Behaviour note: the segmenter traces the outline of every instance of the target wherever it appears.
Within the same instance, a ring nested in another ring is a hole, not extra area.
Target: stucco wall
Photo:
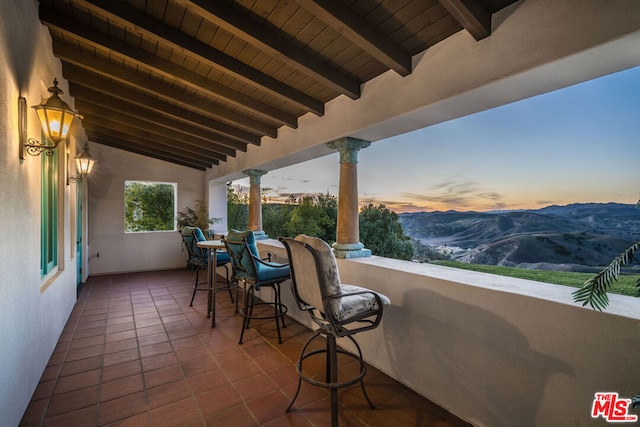
[[[182,252],[181,239],[177,232],[124,233],[124,181],[135,180],[177,183],[178,212],[188,206],[194,207],[196,200],[206,200],[204,173],[197,170],[146,157],[101,145],[93,144],[91,150],[97,161],[89,181],[89,270],[92,275],[109,273],[179,268],[184,267],[186,262],[186,252]]]
[[[29,107],[37,104],[50,95],[47,90],[56,76],[64,93],[63,97],[73,107],[59,62],[52,54],[51,41],[48,30],[39,23],[36,0],[11,0],[0,2],[0,183],[0,228],[0,418],[0,425],[13,426],[18,424],[51,355],[76,300],[75,235],[71,212],[75,212],[75,198],[70,195],[76,187],[64,185],[64,147],[60,148],[60,168],[59,270],[44,279],[40,277],[41,158],[28,156],[22,164],[18,161],[18,97],[25,96]],[[28,107],[28,137],[40,139],[40,131],[35,112]],[[77,132],[73,127],[75,133],[71,140],[72,148],[79,143]]]
[[[389,296],[391,303],[378,329],[356,335],[367,361],[434,402],[477,426],[495,427],[530,426],[584,426],[607,423],[590,417],[595,392],[618,392],[621,397],[629,398],[640,392],[640,365],[636,362],[640,349],[640,299],[612,294],[610,308],[604,314],[574,304],[568,287],[377,257],[350,260],[337,259],[342,282],[366,287]],[[307,326],[313,327],[308,315],[298,310],[286,282],[283,288],[283,302],[289,307],[288,314]],[[275,253],[279,261],[286,261],[286,252],[277,241],[259,241],[260,251]]]

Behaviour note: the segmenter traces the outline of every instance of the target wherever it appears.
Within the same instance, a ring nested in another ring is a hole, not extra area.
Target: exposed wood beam
[[[140,121],[144,121],[153,125],[162,127],[168,130],[179,129],[186,134],[217,143],[236,150],[247,151],[247,143],[223,136],[202,127],[195,126],[187,122],[177,120],[171,116],[166,115],[159,113],[155,110],[144,106],[142,104],[130,103],[126,99],[113,97],[106,94],[81,85],[77,82],[69,80],[69,84],[70,92],[73,97],[85,102],[99,105],[110,110],[120,112]]]
[[[124,131],[116,130],[100,123],[90,121],[85,119],[83,122],[83,128],[88,132],[95,132],[106,137],[111,137],[125,141],[134,146],[144,147],[153,150],[157,150],[158,152],[184,160],[189,160],[196,164],[200,164],[209,168],[212,164],[218,164],[220,160],[195,153],[190,154],[181,147],[177,147],[177,143],[173,145],[158,141],[157,139],[134,135]]]
[[[142,120],[135,120],[125,114],[96,105],[88,103],[80,99],[76,98],[75,106],[84,117],[88,117],[92,121],[106,124],[109,123],[114,123],[114,129],[123,126],[156,135],[161,140],[173,140],[175,145],[186,147],[186,151],[197,153],[201,153],[220,160],[224,160],[224,156],[230,155],[235,157],[235,150],[225,147],[224,151],[220,150],[219,146],[208,141],[193,137],[182,133],[178,130],[166,130],[165,128],[159,127]]]
[[[142,93],[131,90],[99,77],[94,76],[79,69],[63,64],[63,73],[66,79],[79,85],[87,87],[122,100],[122,101],[137,105],[154,111],[160,114],[168,116],[175,119],[185,120],[204,129],[230,137],[245,142],[256,145],[260,145],[260,136],[240,130],[218,121],[187,110]]]
[[[219,118],[237,122],[247,126],[246,122],[256,121],[255,115],[278,125],[285,125],[295,128],[298,122],[296,117],[233,90],[225,86],[144,50],[133,46],[123,41],[97,31],[89,25],[76,22],[46,6],[40,4],[40,19],[42,23],[51,29],[55,29],[67,37],[79,40],[91,46],[108,52],[143,67],[148,68],[162,75],[180,82],[219,101],[227,102],[237,108],[250,113],[252,118],[236,113],[217,113]],[[70,55],[74,49],[67,46],[63,54],[64,44],[58,42],[54,48],[56,55]],[[135,77],[126,77],[132,84],[138,84],[134,72],[129,72]],[[117,67],[119,73],[124,69]],[[221,107],[211,110],[217,112]]]
[[[333,0],[295,0],[299,4],[312,14],[371,55],[379,61],[395,71],[402,76],[407,76],[412,72],[411,56],[392,42],[371,25],[341,2]]]
[[[228,125],[254,133],[260,133],[273,137],[277,137],[277,129],[260,121],[229,111],[222,106],[195,95],[177,89],[161,82],[124,68],[85,52],[78,50],[54,40],[54,54],[64,62],[72,64],[81,69],[92,72],[132,87],[181,107],[215,119],[219,119]]]
[[[199,61],[212,67],[222,70],[250,86],[255,87],[289,104],[294,105],[306,111],[320,115],[324,115],[324,106],[322,102],[307,95],[291,87],[196,39],[170,26],[147,15],[133,7],[123,2],[115,2],[111,0],[75,0],[75,3],[86,7],[90,10],[151,39],[163,45],[171,47],[184,54],[197,57]]]
[[[322,84],[348,96],[354,100],[360,97],[360,84],[292,44],[266,27],[260,25],[234,9],[226,3],[219,1],[197,0],[174,0],[198,15],[248,42],[296,69],[318,81]]]
[[[71,92],[75,99],[75,104],[78,110],[82,113],[86,111],[92,114],[95,108],[100,108],[110,112],[116,112],[120,115],[129,117],[130,123],[140,122],[144,122],[152,126],[165,129],[168,132],[178,132],[185,135],[185,137],[191,137],[211,143],[217,143],[234,150],[239,150],[245,152],[247,144],[217,135],[200,128],[188,124],[188,123],[172,119],[142,107],[115,99],[104,94],[85,87],[76,85],[72,81],[70,84]]]
[[[191,145],[197,148],[222,154],[234,157],[236,156],[236,150],[226,147],[222,147],[214,141],[205,139],[189,134],[183,132],[180,127],[171,128],[147,121],[101,105],[90,102],[93,100],[75,97],[75,106],[81,115],[88,116],[99,117],[162,136],[172,138],[183,144]]]
[[[147,132],[141,131],[134,128],[128,127],[113,121],[100,119],[96,121],[85,119],[83,122],[83,127],[107,135],[112,135],[118,138],[142,145],[149,145],[153,148],[177,155],[181,155],[186,158],[190,158],[207,163],[217,164],[221,161],[226,161],[226,156],[222,156],[217,153],[213,155],[205,151],[199,152],[197,150],[186,148],[179,143],[163,138],[155,136]]]
[[[491,14],[483,5],[479,0],[438,0],[443,6],[477,41],[487,37],[491,34]]]
[[[91,142],[119,149],[130,152],[149,157],[200,170],[204,172],[208,166],[190,160],[186,160],[162,153],[157,150],[143,147],[133,146],[128,142],[109,136],[103,135],[97,132],[87,131],[87,136]]]

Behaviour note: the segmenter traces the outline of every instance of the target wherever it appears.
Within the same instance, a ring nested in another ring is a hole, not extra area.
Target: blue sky
[[[396,212],[450,210],[534,209],[552,204],[562,205],[580,202],[605,202],[636,203],[640,196],[640,68],[638,67],[487,111],[377,142],[359,153],[358,172],[360,203],[382,203]],[[271,172],[261,178],[262,186],[274,201],[293,193],[338,193],[339,158],[338,153]],[[248,185],[248,179],[235,181],[234,185]]]

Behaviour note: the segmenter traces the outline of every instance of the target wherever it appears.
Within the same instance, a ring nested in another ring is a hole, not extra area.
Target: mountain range
[[[479,212],[460,212],[456,211],[401,213],[399,219],[405,234],[425,245],[429,246],[455,260],[472,263],[543,269],[592,272],[607,264],[619,253],[633,243],[640,240],[640,210],[635,205],[612,203],[582,203],[563,206],[554,205],[535,210]]]

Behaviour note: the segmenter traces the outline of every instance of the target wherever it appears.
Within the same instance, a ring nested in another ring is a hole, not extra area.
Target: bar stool
[[[196,269],[196,277],[193,289],[192,297],[190,303],[190,307],[192,306],[197,290],[209,290],[201,285],[207,285],[207,282],[198,282],[200,270],[207,270],[208,262],[208,257],[205,251],[197,246],[197,242],[207,240],[199,227],[184,226],[180,232],[183,241],[183,245],[188,250],[188,259],[187,263],[188,267]],[[230,261],[230,256],[226,253],[222,252],[217,254],[216,261],[216,267],[224,266],[226,273],[226,286],[217,289],[214,291],[228,290],[230,295],[231,301],[234,302],[231,283],[229,279],[229,272],[228,265]]]
[[[240,337],[238,344],[242,344],[245,330],[250,327],[251,319],[275,319],[279,343],[283,343],[279,326],[286,327],[284,317],[288,308],[281,302],[280,284],[290,278],[289,264],[270,262],[270,253],[267,260],[261,258],[257,248],[254,232],[250,230],[242,232],[235,230],[230,230],[227,237],[222,239],[230,256],[233,273],[232,280],[244,283],[245,295],[244,305],[240,310],[240,314],[244,317]],[[263,287],[271,288],[273,292],[273,301],[256,301],[255,292]],[[264,314],[254,313],[254,308],[259,305],[270,305],[273,309],[273,314]]]
[[[308,312],[312,320],[319,327],[302,348],[296,367],[299,377],[298,388],[286,412],[290,411],[298,395],[303,380],[309,384],[330,389],[331,403],[331,426],[338,426],[338,406],[337,393],[338,389],[360,383],[365,398],[372,410],[374,407],[365,390],[363,379],[366,373],[366,367],[360,347],[353,336],[360,332],[375,329],[381,321],[384,307],[390,306],[390,301],[386,296],[358,286],[341,284],[335,258],[331,247],[321,239],[298,234],[295,239],[280,239],[287,250],[291,272],[293,293],[300,309]],[[303,362],[310,357],[324,353],[326,358],[326,376],[324,381],[320,381],[305,373],[303,369]],[[360,366],[359,372],[355,377],[338,383],[338,352],[358,361]],[[357,355],[337,347],[335,338],[346,337],[355,345]],[[326,347],[322,349],[306,351],[313,340],[322,336],[326,337]]]

